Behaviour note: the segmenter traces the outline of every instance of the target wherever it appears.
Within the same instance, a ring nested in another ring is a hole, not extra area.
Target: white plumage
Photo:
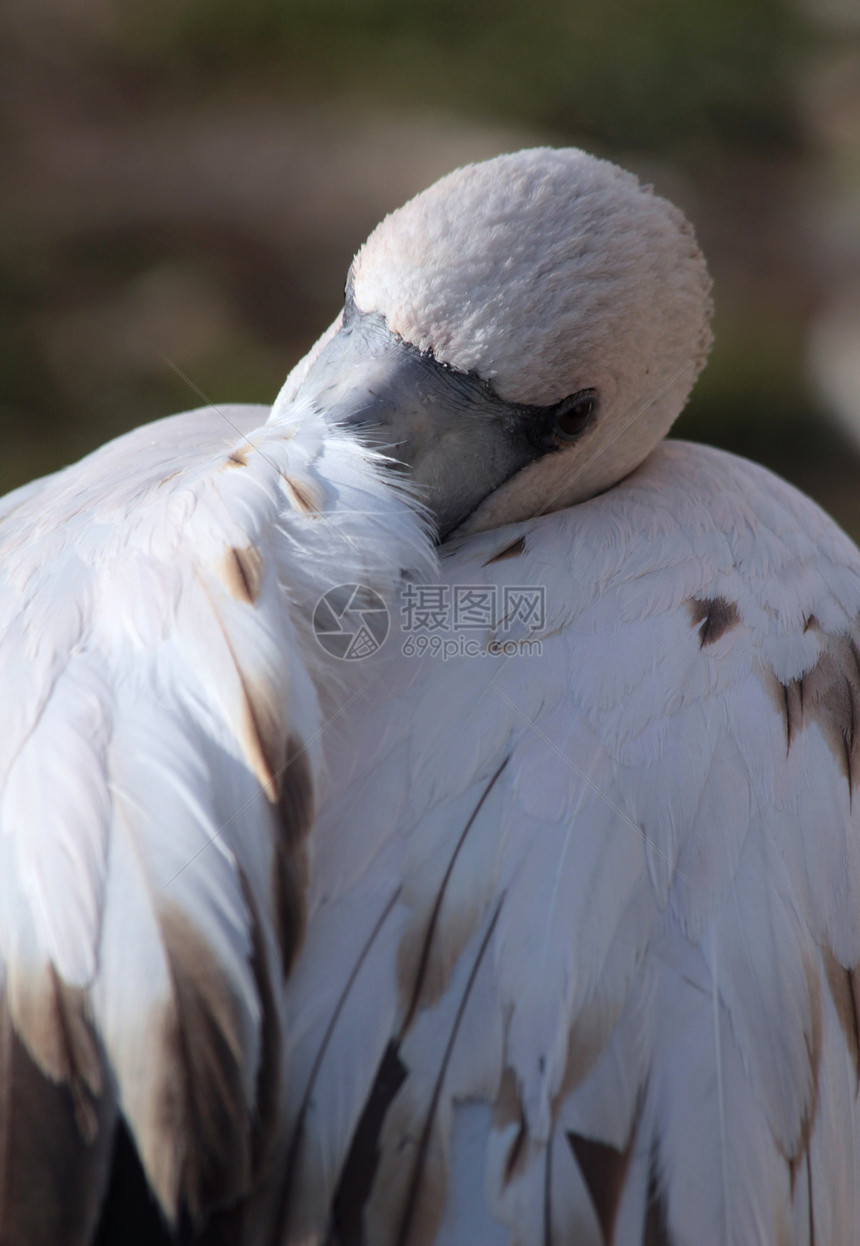
[[[401,1080],[381,1131],[381,1157],[366,1207],[368,1242],[771,1243],[855,1242],[860,1218],[855,1149],[859,1126],[855,971],[860,945],[856,714],[860,709],[857,639],[860,585],[857,550],[814,505],[762,469],[711,449],[668,442],[622,485],[576,508],[456,542],[442,565],[448,585],[547,585],[547,626],[531,634],[543,652],[490,656],[491,630],[481,636],[482,657],[399,659],[354,707],[362,740],[327,737],[341,792],[318,821],[308,941],[289,992],[295,1050],[291,1059],[297,1105],[313,1090],[290,1200],[296,1228],[324,1221],[338,1167],[327,1147],[341,1154],[366,1103],[385,1052],[389,1080],[395,1049]],[[506,1228],[467,1229],[481,1205]],[[376,1047],[376,1062],[356,1050],[356,1033]]]
[[[536,150],[457,172],[382,223],[355,260],[344,315],[294,373],[274,408],[197,412],[142,429],[3,503],[0,671],[7,700],[0,802],[0,952],[2,959],[0,1242],[130,1241],[114,1192],[126,1133],[164,1216],[184,1240],[425,1246],[846,1243],[857,1241],[859,833],[857,825],[860,553],[815,506],[766,472],[720,452],[660,440],[684,402],[709,347],[707,274],[687,223],[628,175],[579,153]],[[313,638],[313,605],[333,585],[360,583],[382,594],[397,619],[404,573],[447,590],[544,589],[545,615],[470,629],[471,654],[416,658],[394,640],[366,663],[338,663]],[[420,508],[365,443],[370,437],[406,464],[447,541],[435,566]]]
[[[4,982],[3,1144],[7,1153],[28,1158],[2,1190],[0,1241],[85,1243],[95,1231],[119,1112],[133,1137],[148,1179],[166,1215],[200,1220],[249,1191],[278,1133],[282,983],[302,935],[307,837],[314,816],[321,731],[349,685],[314,640],[307,605],[345,578],[389,594],[403,564],[420,568],[429,555],[420,522],[366,452],[313,414],[264,426],[265,409],[227,407],[175,417],[123,437],[67,471],[11,496],[4,524],[1,621],[5,710],[0,845],[0,935]],[[72,1137],[51,1150],[63,1127]],[[333,523],[335,497],[345,513]]]

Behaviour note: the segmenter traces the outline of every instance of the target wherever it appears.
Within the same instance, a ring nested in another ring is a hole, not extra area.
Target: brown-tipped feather
[[[798,679],[783,683],[774,678],[773,693],[777,707],[784,718],[788,750],[799,731],[814,723],[821,731],[833,754],[835,760],[848,784],[850,801],[860,778],[860,654],[853,636],[826,636],[823,649],[814,665]]]
[[[675,1246],[669,1233],[667,1213],[665,1197],[661,1189],[658,1175],[655,1149],[652,1148],[649,1169],[646,1212],[642,1240],[643,1246]]]
[[[857,734],[856,727],[860,721],[860,670],[856,646],[850,637],[830,637],[826,648],[813,668],[803,675],[803,721],[813,721],[819,726],[848,782],[850,792],[860,777]]]
[[[315,817],[315,793],[312,773],[306,747],[300,738],[291,735],[286,742],[285,759],[281,777],[282,790],[279,802],[279,815],[282,834],[290,848],[305,842]]]
[[[96,1101],[101,1095],[103,1084],[102,1062],[93,1030],[87,1016],[84,992],[63,982],[52,965],[47,965],[42,972],[16,977],[12,1001],[15,1025],[33,1060],[52,1081],[67,1084],[75,1104],[77,1124],[84,1141],[92,1143],[98,1127]]]
[[[487,924],[459,1002],[426,1107],[424,1086],[416,1086],[407,1078],[391,1105],[382,1129],[382,1155],[367,1208],[368,1239],[375,1246],[430,1246],[438,1230],[446,1199],[446,1170],[443,1145],[438,1126],[438,1111],[450,1062],[464,1014],[479,970],[490,943],[504,900],[503,892]]]
[[[253,605],[258,597],[263,574],[263,562],[261,553],[251,545],[243,548],[230,547],[222,560],[221,575],[228,592],[237,600]]]
[[[390,1041],[379,1067],[375,1080],[363,1112],[355,1131],[334,1199],[333,1210],[334,1238],[330,1239],[329,1246],[365,1246],[364,1208],[371,1191],[380,1159],[380,1133],[389,1108],[407,1075],[407,1070],[400,1060],[397,1044]]]
[[[843,1033],[855,1073],[858,1089],[860,1089],[860,973],[857,966],[846,968],[841,965],[826,947],[822,952],[828,985]]]
[[[301,947],[306,923],[306,906],[309,871],[307,840],[315,815],[315,794],[312,774],[306,751],[300,740],[291,737],[287,742],[286,761],[279,778],[281,792],[276,808],[276,823],[272,883],[272,899],[284,975],[288,974]]]
[[[737,604],[718,596],[713,598],[691,599],[689,603],[692,626],[700,628],[699,633],[700,649],[714,643],[740,621]]]
[[[259,911],[249,882],[244,874],[240,872],[242,891],[251,920],[252,949],[250,967],[255,983],[261,1010],[261,1050],[256,1086],[256,1112],[253,1124],[253,1164],[256,1173],[269,1163],[278,1140],[277,1132],[280,1119],[281,1054],[282,1050],[280,1015]]]
[[[237,665],[243,699],[242,706],[243,718],[240,742],[246,757],[267,799],[273,803],[277,800],[281,790],[283,727],[280,711],[268,689],[250,682]]]
[[[280,792],[280,781],[285,743],[285,731],[282,706],[276,691],[263,681],[256,680],[244,671],[205,579],[201,579],[201,585],[209,601],[214,619],[220,630],[238,679],[240,699],[238,709],[241,721],[236,736],[247,763],[255,775],[266,798],[274,804]]]
[[[87,1140],[81,1135],[81,1105],[69,1082],[53,1080],[40,1068],[16,1032],[4,997],[0,1004],[0,1246],[87,1246],[94,1234],[106,1189],[116,1111],[107,1094],[91,1095],[87,1101]],[[57,1051],[73,1050],[75,1037],[57,1036]],[[81,1074],[74,1072],[72,1076],[81,1082]]]
[[[517,538],[503,547],[495,554],[490,557],[487,561],[483,563],[485,567],[507,559],[522,555],[526,548],[525,539],[523,536]]]
[[[242,1076],[248,1056],[242,1045],[242,1032],[237,1007],[216,957],[203,935],[177,906],[165,904],[160,915],[174,986],[175,1011],[165,1031],[165,1050],[156,1054],[166,1071],[159,1108],[160,1126],[155,1136],[140,1141],[146,1174],[168,1214],[176,1208],[177,1196],[195,1222],[202,1222],[211,1211],[237,1200],[249,1188],[252,1166],[252,1106],[246,1102]]]
[[[612,1246],[615,1222],[629,1167],[632,1150],[632,1139],[624,1151],[569,1131],[566,1136],[589,1192],[606,1246]]]
[[[293,508],[307,515],[319,515],[322,510],[322,501],[317,491],[309,481],[284,475],[283,479]]]
[[[783,692],[783,711],[785,719],[786,745],[786,754],[790,751],[793,740],[802,725],[803,689],[802,679],[796,679],[780,685]]]

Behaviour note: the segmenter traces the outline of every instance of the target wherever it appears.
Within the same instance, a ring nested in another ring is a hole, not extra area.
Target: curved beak
[[[296,396],[296,403],[309,403],[330,422],[358,431],[364,440],[391,458],[394,469],[406,472],[422,489],[423,499],[436,519],[440,540],[461,524],[483,499],[542,453],[528,437],[528,420],[514,405],[502,402],[480,378],[453,370],[392,334],[380,313],[367,314],[349,307],[342,326],[321,351]]]

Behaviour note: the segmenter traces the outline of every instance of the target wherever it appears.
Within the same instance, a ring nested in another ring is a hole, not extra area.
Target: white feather
[[[467,1241],[465,1225],[488,1214],[507,1228],[509,1242],[541,1239],[547,1162],[554,1189],[552,1240],[587,1240],[600,1231],[591,1192],[566,1133],[603,1145],[624,1179],[601,1213],[615,1217],[615,1246],[642,1242],[647,1218],[663,1217],[673,1243],[810,1241],[804,1164],[810,1170],[817,1240],[854,1241],[856,1110],[845,1089],[857,1081],[845,1018],[838,1020],[819,949],[823,944],[836,966],[856,964],[858,817],[828,714],[839,716],[842,695],[820,661],[836,644],[820,620],[852,628],[860,610],[860,557],[812,504],[763,471],[716,451],[670,443],[621,486],[574,509],[452,546],[443,563],[444,583],[544,585],[548,594],[541,656],[392,659],[354,707],[364,743],[358,755],[343,735],[325,740],[333,786],[318,825],[314,920],[301,971],[305,995],[293,996],[299,1015],[314,1005],[310,983],[325,980],[339,961],[318,959],[330,922],[377,887],[416,915],[380,948],[374,976],[374,1016],[389,1016],[406,1077],[382,1125],[383,1159],[365,1221],[382,1242],[402,1213],[404,1171],[387,1167],[399,1144],[407,1170],[437,1088],[426,1182],[440,1200],[437,1241]],[[418,975],[420,939],[432,911],[435,925],[421,973],[434,965],[433,990],[416,986],[420,1007],[404,1034],[404,965]],[[487,1166],[486,1209],[465,1211],[450,1156],[463,1155],[475,1194],[482,1144]],[[780,681],[804,674],[812,701],[789,724]],[[481,938],[489,939],[472,1011],[458,1011]],[[721,623],[703,622],[700,601],[729,602]],[[436,1085],[444,1052],[469,1054]],[[518,537],[525,547],[508,561],[488,561]],[[493,1116],[512,1093],[520,1116]],[[373,1025],[373,1048],[380,1054],[387,1040]],[[478,816],[468,820],[495,775]],[[399,775],[411,778],[406,804]]]

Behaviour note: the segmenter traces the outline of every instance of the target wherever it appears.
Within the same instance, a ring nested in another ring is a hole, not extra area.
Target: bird
[[[858,1043],[855,973],[859,952],[855,787],[860,554],[815,505],[762,469],[714,450],[664,441],[710,350],[711,283],[689,222],[631,174],[575,149],[536,148],[458,170],[383,220],[352,262],[342,313],[288,379],[272,408],[200,409],[138,430],[0,503],[0,669],[7,705],[0,764],[0,959],[2,970],[0,1243],[99,1242],[140,1240],[243,1243],[790,1242],[853,1241]],[[493,611],[442,661],[402,620],[426,588],[441,603],[492,599]],[[345,617],[386,614],[392,635],[356,661],[331,642]]]
[[[440,576],[424,599],[402,585],[393,652],[323,743],[334,782],[316,824],[306,943],[287,987],[289,1118],[282,1196],[284,1241],[342,1246],[525,1246],[700,1246],[856,1243],[860,1218],[860,978],[860,812],[860,552],[816,504],[763,468],[716,449],[663,439],[709,349],[710,286],[692,234],[677,212],[624,176],[577,155],[540,153],[494,161],[445,180],[424,198],[420,227],[408,208],[379,227],[353,268],[354,300],[459,374],[476,373],[508,402],[556,403],[555,447],[487,495],[439,546]],[[612,216],[628,192],[645,215]],[[529,184],[511,210],[512,188],[522,170]]]

